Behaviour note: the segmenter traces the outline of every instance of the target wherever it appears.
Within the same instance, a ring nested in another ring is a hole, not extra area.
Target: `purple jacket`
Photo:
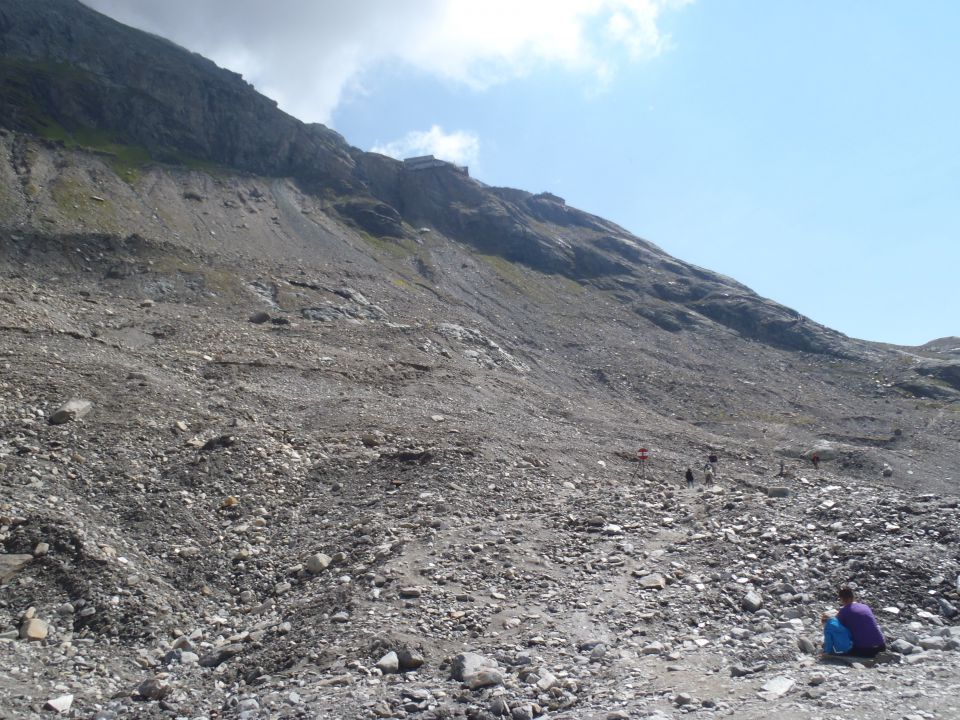
[[[838,610],[837,619],[850,630],[854,648],[872,648],[885,645],[885,639],[869,606],[862,603],[854,602]]]

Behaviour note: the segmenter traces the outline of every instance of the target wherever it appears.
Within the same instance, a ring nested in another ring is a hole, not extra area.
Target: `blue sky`
[[[529,0],[521,3],[424,0],[415,12],[385,0],[359,0],[352,4],[277,0],[265,16],[254,0],[234,0],[224,15],[221,0],[170,0],[159,10],[146,0],[87,0],[120,20],[163,34],[240,72],[296,116],[332,125],[354,146],[404,155],[431,151],[471,165],[471,174],[486,183],[560,194],[576,207],[609,218],[681,259],[730,275],[762,294],[856,338],[913,345],[960,332],[953,278],[960,263],[960,97],[955,91],[960,45],[950,36],[960,24],[960,4],[949,2],[858,2],[731,0]],[[216,36],[195,29],[217,21]]]

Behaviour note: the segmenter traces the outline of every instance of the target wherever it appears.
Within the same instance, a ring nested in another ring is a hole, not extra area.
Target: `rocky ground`
[[[7,141],[4,152],[32,165],[28,184],[7,174],[0,291],[0,717],[366,718],[642,718],[647,717],[960,718],[960,569],[956,481],[958,419],[955,401],[905,393],[904,372],[942,351],[869,346],[853,359],[778,350],[705,323],[697,332],[667,332],[624,307],[604,288],[536,274],[425,233],[413,255],[342,224],[294,187],[280,182],[156,170],[123,182],[98,161],[37,148],[22,154]],[[853,583],[876,612],[897,654],[883,664],[824,664],[816,656],[820,617],[842,583]],[[710,451],[720,455],[716,485],[703,486],[701,467]],[[681,481],[688,464],[702,481],[688,490]],[[652,449],[645,469],[633,460],[640,444]],[[816,471],[807,458],[815,448],[824,460]]]

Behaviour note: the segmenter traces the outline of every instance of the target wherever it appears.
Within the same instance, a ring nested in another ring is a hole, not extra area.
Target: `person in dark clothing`
[[[819,469],[820,458],[819,454],[815,453],[811,456],[811,460],[813,465],[815,469]]]
[[[693,488],[695,483],[694,475],[692,469],[688,467],[685,474],[686,483],[688,488]]]
[[[837,614],[837,619],[849,630],[853,645],[848,654],[859,657],[872,658],[886,650],[886,643],[883,634],[871,609],[868,605],[854,601],[854,594],[852,589],[848,587],[841,587],[838,592],[841,607]]]

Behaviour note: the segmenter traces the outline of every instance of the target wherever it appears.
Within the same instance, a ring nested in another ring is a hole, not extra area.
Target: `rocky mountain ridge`
[[[3,124],[13,129],[83,140],[99,140],[161,161],[214,163],[257,174],[293,178],[307,191],[330,197],[333,211],[377,237],[415,237],[418,228],[430,227],[474,248],[549,273],[600,283],[629,301],[645,296],[640,313],[669,330],[696,326],[703,317],[775,346],[839,355],[850,352],[847,339],[751,292],[728,278],[682,263],[611,223],[570,208],[553,196],[489,187],[452,170],[408,171],[401,162],[350,148],[339,135],[319,125],[306,125],[283,113],[238,76],[164,40],[125,27],[72,0],[52,0],[41,5],[25,0],[8,0],[0,15],[0,48],[3,54]]]

